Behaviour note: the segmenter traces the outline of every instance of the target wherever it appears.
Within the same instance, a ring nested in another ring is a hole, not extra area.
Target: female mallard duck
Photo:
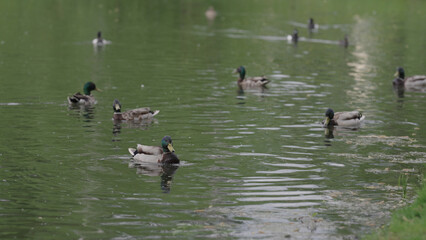
[[[324,128],[325,127],[334,126],[353,127],[358,125],[366,118],[359,111],[343,112],[338,112],[334,113],[334,112],[330,107],[326,112],[325,114],[326,118],[323,123]]]
[[[159,113],[159,110],[151,111],[149,107],[140,108],[129,110],[125,112],[121,113],[121,105],[120,103],[116,98],[113,103],[114,114],[113,117],[114,120],[126,120],[141,121],[146,119],[150,119]]]
[[[180,161],[174,151],[172,140],[170,136],[164,136],[161,142],[161,146],[149,146],[138,144],[136,149],[132,148],[128,149],[133,158],[136,163],[150,163],[173,164],[178,164]]]
[[[101,90],[96,88],[96,85],[92,82],[88,82],[83,86],[84,94],[82,94],[79,92],[78,92],[72,96],[69,96],[68,99],[69,104],[95,104],[96,102],[95,98],[91,95],[91,91],[93,91],[93,90],[101,92]]]
[[[405,78],[405,73],[403,68],[402,67],[398,67],[395,76],[398,77],[393,80],[393,86],[398,88],[402,88],[404,87],[408,89],[408,90],[421,91],[426,91],[426,76],[424,75],[418,75]]]
[[[244,89],[244,88],[259,87],[263,87],[270,82],[265,76],[257,77],[245,78],[246,71],[244,67],[242,66],[241,66],[234,71],[234,72],[238,72],[240,75],[240,76],[237,82],[238,86]]]

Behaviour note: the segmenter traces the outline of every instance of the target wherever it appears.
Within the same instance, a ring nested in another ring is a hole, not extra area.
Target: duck
[[[348,36],[346,35],[345,35],[343,40],[341,40],[340,39],[339,44],[345,48],[347,48],[349,44]]]
[[[288,35],[287,38],[288,42],[292,42],[296,44],[297,44],[299,38],[298,34],[298,30],[296,29],[295,28],[292,35]]]
[[[85,84],[83,87],[84,94],[82,94],[79,92],[75,93],[74,95],[67,97],[69,104],[95,104],[96,102],[95,98],[91,95],[91,91],[97,91],[101,92],[101,90],[97,88],[95,84],[94,83],[89,81],[90,82],[85,83]]]
[[[103,46],[103,45],[108,43],[108,41],[104,39],[103,39],[101,35],[102,35],[101,31],[100,30],[97,34],[97,38],[96,38],[92,40],[92,44],[96,46]]]
[[[323,126],[325,127],[336,126],[349,127],[353,127],[358,126],[365,118],[364,114],[363,116],[359,111],[354,111],[338,112],[334,113],[334,111],[330,108],[328,108],[325,114],[326,118],[323,122]]]
[[[258,77],[245,78],[246,71],[244,67],[242,66],[241,66],[235,70],[234,71],[234,72],[238,72],[240,76],[237,82],[238,86],[243,89],[247,88],[258,87],[266,87],[266,83],[267,85],[270,81],[265,77],[264,76]]]
[[[136,149],[132,148],[127,149],[132,156],[135,163],[144,164],[144,163],[153,164],[178,164],[181,162],[177,156],[173,147],[172,138],[169,136],[164,136],[161,141],[161,146],[150,146],[138,144],[137,145]]]
[[[206,18],[211,21],[215,19],[217,15],[217,13],[214,8],[215,7],[211,6],[206,10],[205,14]]]
[[[113,117],[114,120],[127,120],[140,121],[148,119],[151,119],[160,112],[159,110],[151,111],[149,107],[138,108],[136,109],[128,110],[124,112],[121,112],[121,105],[119,101],[120,100],[115,99],[113,103],[113,108],[114,112]]]
[[[393,81],[393,86],[397,88],[407,88],[408,90],[421,91],[426,91],[426,76],[424,75],[417,75],[406,78],[405,77],[405,72],[403,68],[402,67],[398,67],[396,72],[394,76],[396,77]]]
[[[318,28],[318,25],[314,23],[314,19],[313,18],[309,18],[308,25],[308,27],[307,25],[309,31],[312,32],[314,30],[316,29],[314,28]]]

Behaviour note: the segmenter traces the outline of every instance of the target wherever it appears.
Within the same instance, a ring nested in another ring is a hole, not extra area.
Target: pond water
[[[426,2],[420,1],[296,1],[115,1],[0,1],[0,80],[0,238],[71,239],[131,239],[154,238],[195,239],[215,238],[228,239],[354,239],[370,232],[387,222],[392,210],[412,201],[424,173],[426,151],[425,92],[406,92],[399,97],[390,86],[397,66],[404,66],[407,75],[425,74]],[[157,166],[138,168],[129,167],[130,156],[126,149],[140,143],[157,146],[165,135],[172,136],[176,152],[182,162],[178,168],[161,168]],[[327,133],[320,123],[328,106],[336,111],[359,110],[367,117],[359,129],[337,129]],[[123,110],[147,106],[161,111],[153,121],[145,124],[114,124],[112,120],[112,101],[120,99]],[[92,107],[70,108],[65,100],[68,95],[81,90],[86,81],[94,81],[103,92],[93,92],[98,103]],[[238,91],[234,69],[241,65],[246,67],[248,76],[266,75],[271,81],[267,90]],[[99,29],[112,44],[94,48],[91,42]],[[310,16],[320,25],[318,31],[309,34],[305,26]],[[219,13],[214,20],[207,20],[203,12],[212,4]],[[287,42],[286,37],[298,28],[300,39],[297,45]],[[346,49],[338,44],[347,33],[350,46]]]

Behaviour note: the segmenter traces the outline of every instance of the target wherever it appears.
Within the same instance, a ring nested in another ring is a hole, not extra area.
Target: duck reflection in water
[[[151,125],[159,122],[155,119],[147,119],[137,122],[129,121],[117,120],[113,120],[113,125],[112,132],[114,137],[118,137],[121,132],[122,129],[125,128],[124,129],[128,128],[135,129],[148,130]],[[120,140],[114,139],[112,140],[114,141],[118,141]]]
[[[165,193],[170,193],[173,177],[176,171],[179,167],[179,165],[173,164],[163,164],[141,163],[136,163],[132,160],[129,164],[130,169],[131,168],[136,168],[136,173],[138,174],[142,174],[148,176],[160,176],[160,184],[161,190]]]
[[[325,127],[325,132],[324,132],[326,139],[333,139],[334,137],[333,131],[334,133],[334,127],[327,127],[326,129]]]
[[[77,116],[75,117],[80,118],[80,116],[83,116],[85,122],[90,122],[94,119],[95,111],[95,106],[93,105],[88,105],[80,104],[82,105],[75,104],[71,104],[73,105],[69,105],[68,108],[71,112],[72,110],[71,115],[73,116]]]

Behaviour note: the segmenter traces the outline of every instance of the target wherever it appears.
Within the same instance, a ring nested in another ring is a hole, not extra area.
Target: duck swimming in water
[[[150,146],[138,144],[136,149],[132,148],[128,148],[129,152],[132,156],[135,163],[150,163],[173,164],[178,164],[180,161],[177,156],[174,152],[175,151],[173,147],[172,138],[169,136],[164,136],[161,142],[161,146]]]
[[[393,86],[396,88],[406,88],[407,90],[416,91],[426,91],[426,76],[424,75],[417,75],[405,78],[405,72],[403,68],[398,66],[396,74],[395,72],[396,77],[393,81]]]
[[[103,39],[101,35],[102,35],[102,34],[100,30],[97,34],[97,38],[96,38],[92,40],[92,44],[95,46],[102,46],[110,43],[110,41]]]
[[[323,122],[323,126],[326,127],[334,126],[351,127],[355,127],[359,125],[365,118],[359,111],[337,112],[335,114],[334,111],[330,108],[328,108],[325,114],[326,118]]]
[[[114,112],[113,119],[116,120],[127,120],[140,121],[144,120],[151,119],[160,112],[159,110],[151,111],[149,107],[140,108],[124,111],[126,112],[121,112],[121,105],[120,103],[116,98],[113,103],[113,108]]]
[[[270,82],[267,78],[263,76],[259,77],[253,77],[247,78],[245,77],[246,71],[244,67],[242,66],[241,66],[234,71],[234,72],[238,72],[240,76],[237,82],[238,86],[243,89],[257,87],[264,87]]]
[[[92,82],[88,82],[83,86],[84,94],[82,94],[79,92],[78,92],[73,95],[68,97],[67,99],[70,105],[71,104],[95,104],[96,102],[95,98],[91,95],[91,91],[97,91],[101,92],[101,90],[97,89],[95,84]]]

